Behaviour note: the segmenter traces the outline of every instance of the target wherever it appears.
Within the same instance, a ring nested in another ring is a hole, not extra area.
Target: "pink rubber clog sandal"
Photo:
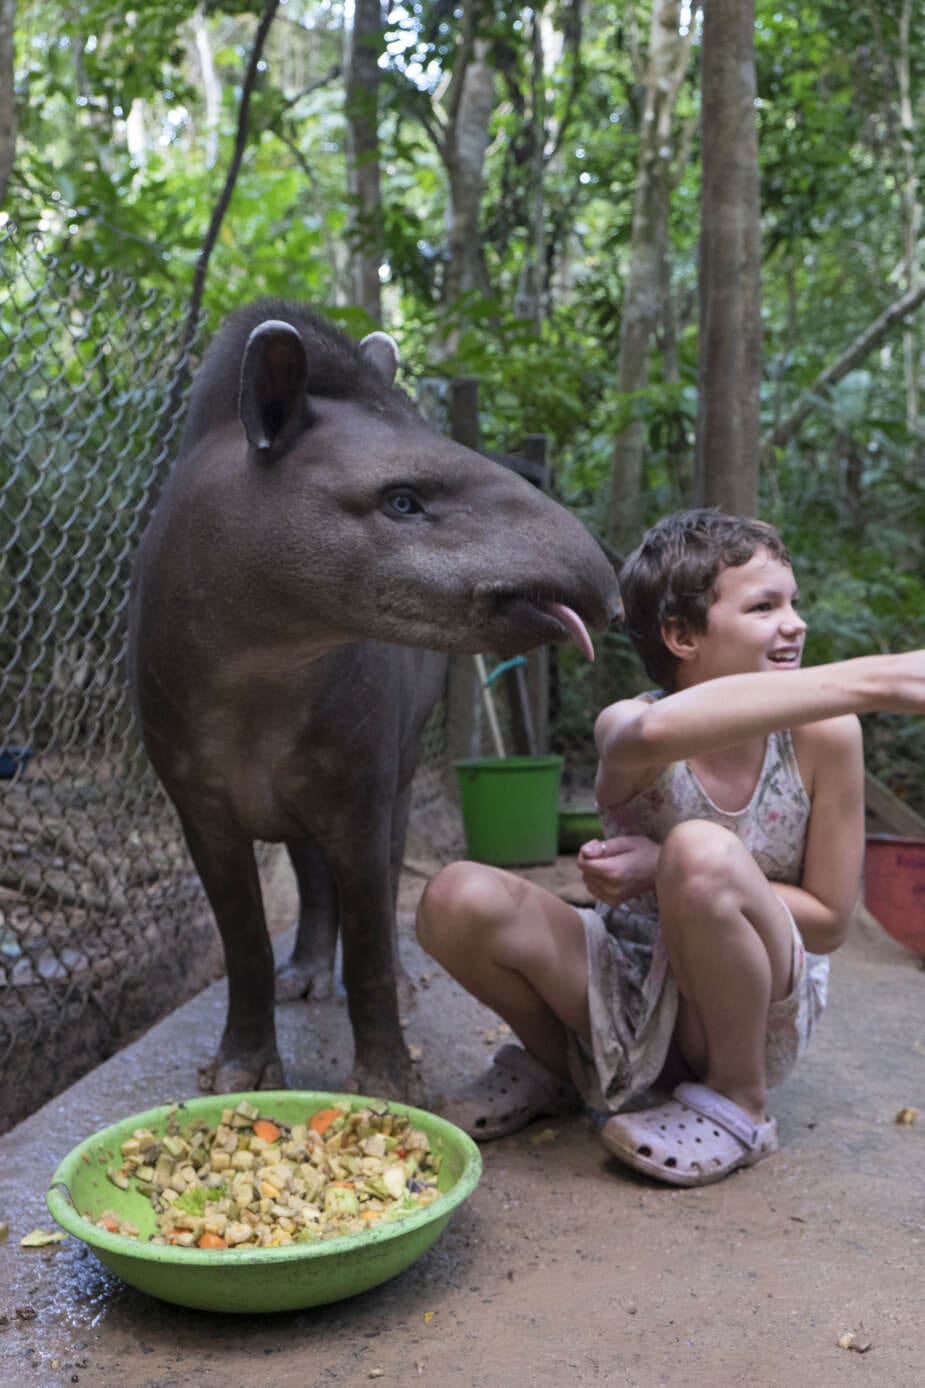
[[[702,1084],[682,1083],[674,1091],[672,1101],[644,1111],[614,1115],[604,1124],[600,1136],[607,1150],[625,1164],[658,1180],[680,1186],[699,1186],[719,1181],[734,1170],[753,1165],[778,1149],[777,1126],[773,1118],[759,1124],[731,1100]]]

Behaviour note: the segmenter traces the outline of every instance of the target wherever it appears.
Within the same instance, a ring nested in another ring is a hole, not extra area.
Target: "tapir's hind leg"
[[[397,794],[392,811],[390,851],[390,872],[392,892],[392,916],[393,948],[400,1011],[403,1017],[415,1004],[416,999],[414,983],[401,962],[399,950],[397,914],[398,899],[411,801],[411,784]]]
[[[338,929],[339,905],[336,884],[322,853],[312,839],[287,842],[287,847],[298,885],[299,899],[299,917],[295,943],[290,958],[278,971],[276,977],[276,996],[278,1000],[290,1000],[309,996],[318,1000],[329,998],[333,991],[335,954]]]
[[[339,832],[330,846],[330,860],[340,886],[344,978],[355,1046],[354,1068],[348,1086],[366,1095],[413,1099],[417,1097],[417,1082],[400,1026],[396,979],[395,934],[390,875],[390,840],[387,826],[371,806],[371,816],[367,823],[350,822],[349,833]]]
[[[199,1087],[207,1092],[224,1093],[285,1086],[285,1080],[275,1034],[272,951],[266,926],[256,863],[251,842],[212,829],[206,834],[184,817],[183,826],[187,844],[213,910],[224,946],[229,996],[226,1024],[217,1055],[199,1071]]]

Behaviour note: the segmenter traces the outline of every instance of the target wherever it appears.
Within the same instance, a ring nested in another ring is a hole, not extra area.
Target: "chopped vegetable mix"
[[[157,1232],[151,1242],[208,1249],[274,1247],[310,1242],[368,1229],[378,1223],[400,1219],[437,1199],[441,1154],[432,1152],[427,1134],[413,1127],[406,1115],[365,1107],[354,1112],[347,1105],[323,1109],[295,1126],[261,1116],[257,1107],[243,1100],[235,1109],[224,1108],[217,1128],[197,1119],[183,1131],[179,1110],[171,1116],[163,1137],[139,1128],[121,1145],[121,1165],[108,1167],[107,1178],[121,1190],[135,1189],[149,1197],[157,1216]],[[110,1231],[139,1238],[137,1227],[108,1209],[94,1223]]]

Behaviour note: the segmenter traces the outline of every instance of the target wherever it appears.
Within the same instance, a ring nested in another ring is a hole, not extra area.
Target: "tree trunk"
[[[760,287],[760,207],[757,133],[755,115],[754,0],[707,0],[704,9],[702,64],[702,187],[700,257],[700,318],[695,500],[700,504],[717,505],[734,514],[754,514],[757,501],[761,351]]]
[[[162,413],[159,434],[164,441],[161,457],[167,456],[169,442],[177,423],[188,376],[190,353],[198,330],[209,262],[234,190],[248,140],[250,103],[257,82],[263,50],[279,4],[281,0],[267,0],[257,28],[241,91],[234,148],[220,195],[214,207],[195,269],[190,300],[181,333],[171,391]]]
[[[900,42],[897,71],[899,89],[902,166],[901,200],[903,227],[905,286],[907,290],[916,290],[921,280],[919,246],[922,218],[918,192],[918,175],[916,162],[915,133],[911,84],[910,37],[912,14],[912,0],[903,0],[899,29]],[[921,364],[920,359],[919,336],[908,326],[903,333],[903,345],[907,424],[910,432],[915,433],[920,428],[920,412],[919,393]]]
[[[514,304],[515,315],[533,323],[537,331],[541,330],[544,314],[544,288],[546,253],[545,208],[546,79],[546,72],[541,11],[534,7],[531,16],[531,37],[530,120],[532,128],[532,150],[530,164],[531,195],[529,202],[529,246],[521,267]]]
[[[670,279],[668,264],[668,220],[673,177],[673,118],[678,92],[688,64],[693,26],[683,36],[679,31],[682,0],[655,0],[652,17],[645,98],[631,240],[630,264],[622,314],[618,369],[618,390],[624,396],[647,387],[649,379],[649,352],[663,312],[663,297]],[[632,419],[615,440],[612,464],[608,538],[618,553],[625,553],[636,544],[642,528],[642,477],[646,435],[644,422]]]
[[[463,28],[448,96],[448,116],[443,145],[443,155],[449,183],[449,213],[448,250],[443,290],[443,304],[450,307],[461,294],[484,287],[480,233],[480,208],[485,156],[488,145],[488,127],[495,103],[495,75],[487,60],[489,48],[487,41],[477,36],[480,13],[479,0],[467,0],[463,16]]]
[[[839,357],[821,372],[799,398],[795,407],[773,430],[767,440],[769,447],[783,447],[797,434],[802,424],[836,383],[859,365],[899,325],[904,323],[925,301],[925,284],[920,283],[916,289],[908,291],[885,310],[859,335]]]
[[[382,257],[382,227],[378,121],[379,59],[384,43],[380,0],[356,0],[353,25],[346,66],[347,163],[348,191],[352,205],[351,242],[351,277],[354,301],[377,323],[381,322],[380,268]]]
[[[15,26],[15,0],[0,0],[0,208],[4,204],[15,160],[16,139],[15,68],[14,30]]]
[[[221,109],[221,87],[215,69],[210,40],[203,11],[200,7],[194,18],[194,30],[196,50],[199,62],[205,100],[206,158],[206,166],[211,169],[217,161],[220,117]]]

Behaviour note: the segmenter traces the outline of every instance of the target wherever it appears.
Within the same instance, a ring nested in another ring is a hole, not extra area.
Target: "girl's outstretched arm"
[[[902,654],[864,657],[792,671],[750,673],[710,679],[652,703],[636,699],[621,701],[601,711],[594,728],[600,762],[596,789],[601,805],[621,803],[629,787],[649,769],[730,747],[754,737],[844,715],[877,711],[925,714],[925,650]]]

